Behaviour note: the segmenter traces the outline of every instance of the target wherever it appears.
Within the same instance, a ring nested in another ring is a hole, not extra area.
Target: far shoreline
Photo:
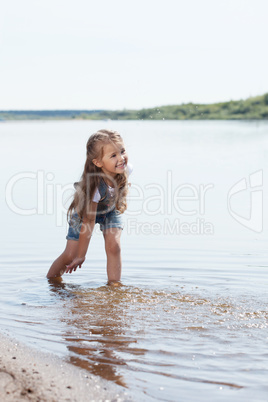
[[[208,121],[223,120],[234,121],[247,120],[268,120],[268,92],[266,94],[241,100],[232,101],[209,104],[191,103],[176,105],[157,106],[150,108],[145,108],[137,110],[128,109],[120,110],[109,110],[99,109],[85,110],[86,109],[77,110],[0,110],[0,122],[7,121],[50,120],[83,120],[126,121],[130,120],[135,121],[163,121],[168,120],[191,121],[196,121],[204,120]]]
[[[140,119],[142,120],[128,120],[106,119],[100,119],[92,120],[79,118],[75,119],[66,119],[48,118],[46,119],[20,119],[0,120],[0,124],[17,123],[17,124],[24,123],[57,123],[55,122],[61,123],[66,122],[73,123],[82,122],[86,123],[91,122],[100,122],[105,124],[108,123],[130,122],[143,123],[163,123],[167,122],[186,123],[194,123],[198,124],[207,123],[224,123],[222,122],[231,123],[268,123],[268,119],[204,119],[200,120],[196,119],[186,119],[182,120],[174,119],[152,120]]]

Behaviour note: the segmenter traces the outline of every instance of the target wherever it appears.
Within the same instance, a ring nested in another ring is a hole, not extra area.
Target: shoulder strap
[[[99,190],[100,196],[101,194],[101,199],[105,198],[105,197],[107,194],[107,186],[104,180],[102,179],[104,178],[101,178],[100,183],[98,188]]]

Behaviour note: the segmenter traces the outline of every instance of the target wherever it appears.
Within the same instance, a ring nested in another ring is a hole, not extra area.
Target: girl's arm
[[[80,269],[82,265],[85,260],[86,255],[91,236],[94,229],[97,209],[98,203],[94,202],[91,202],[90,207],[89,213],[83,219],[79,238],[77,256],[70,264],[66,266],[66,273],[72,273],[73,269],[75,272],[78,266]]]

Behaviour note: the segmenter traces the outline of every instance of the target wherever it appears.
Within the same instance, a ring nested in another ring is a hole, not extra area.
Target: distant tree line
[[[44,120],[74,119],[107,120],[228,120],[251,119],[268,119],[268,93],[255,97],[251,97],[245,100],[232,101],[210,104],[198,104],[190,103],[178,105],[174,105],[162,106],[137,110],[117,110],[113,111],[109,110],[60,110],[22,111],[16,110],[4,111],[0,111],[0,120]]]

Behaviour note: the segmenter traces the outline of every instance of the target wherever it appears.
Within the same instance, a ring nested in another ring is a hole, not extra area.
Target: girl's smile
[[[123,169],[124,170],[126,166],[125,160],[123,163],[119,164],[116,165],[116,168],[121,169]]]

